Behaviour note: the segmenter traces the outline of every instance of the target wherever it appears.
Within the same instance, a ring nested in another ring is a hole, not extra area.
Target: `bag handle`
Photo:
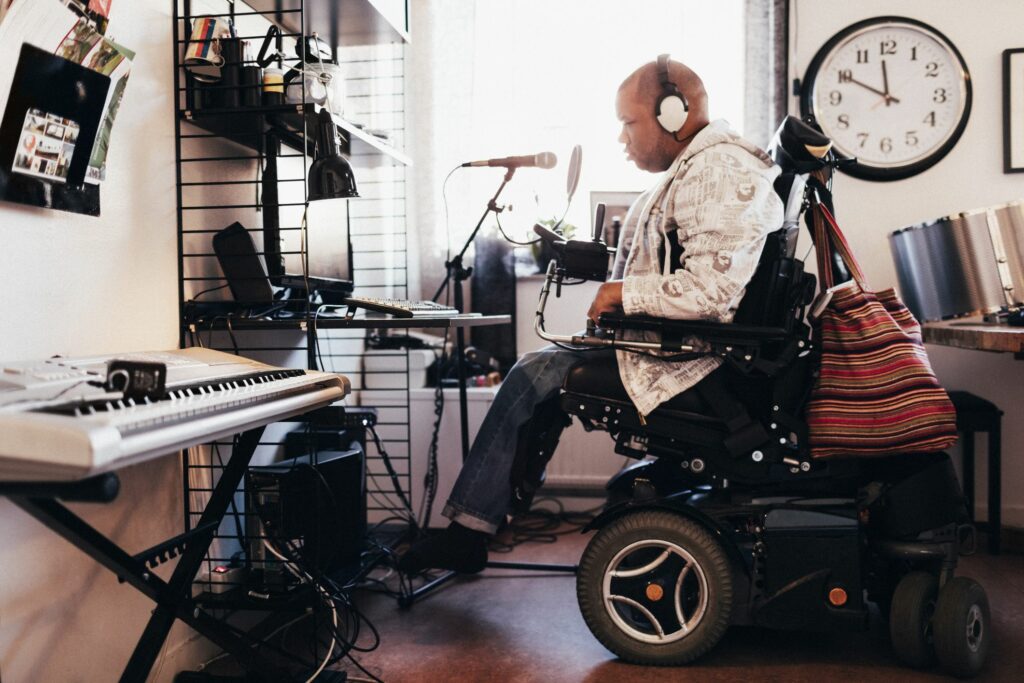
[[[861,268],[853,254],[845,237],[833,216],[826,206],[815,198],[813,208],[818,209],[812,215],[814,230],[814,239],[818,265],[819,275],[822,279],[823,289],[828,290],[835,286],[832,264],[832,249],[836,251],[856,282],[863,287],[865,279]]]

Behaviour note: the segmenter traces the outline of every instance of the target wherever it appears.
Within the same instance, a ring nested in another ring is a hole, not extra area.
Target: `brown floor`
[[[948,680],[938,671],[920,672],[901,667],[892,653],[884,627],[876,617],[869,632],[849,634],[812,634],[770,631],[753,628],[732,628],[714,650],[691,666],[676,668],[650,668],[621,663],[593,638],[579,614],[572,576],[489,569],[478,577],[458,579],[423,599],[408,610],[399,610],[394,600],[374,595],[360,603],[381,633],[381,648],[360,656],[361,663],[388,683],[491,683],[573,683],[702,681],[905,681]],[[988,665],[977,681],[1024,681],[1024,556],[1007,554],[996,557],[980,554],[962,559],[958,574],[974,577],[986,588],[991,605],[994,633]],[[533,544],[522,545],[511,555],[492,559],[576,563],[590,535],[572,534],[551,545]]]

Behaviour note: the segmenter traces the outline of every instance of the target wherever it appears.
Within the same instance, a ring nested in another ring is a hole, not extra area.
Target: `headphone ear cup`
[[[687,108],[682,98],[677,95],[669,95],[662,97],[658,104],[658,110],[657,119],[662,128],[673,135],[683,128],[687,118]]]

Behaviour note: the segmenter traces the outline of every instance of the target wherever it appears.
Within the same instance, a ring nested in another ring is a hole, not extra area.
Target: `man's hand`
[[[587,317],[596,324],[601,313],[615,312],[621,310],[623,301],[622,296],[622,290],[623,282],[621,280],[605,282],[601,285],[592,303],[588,312]]]

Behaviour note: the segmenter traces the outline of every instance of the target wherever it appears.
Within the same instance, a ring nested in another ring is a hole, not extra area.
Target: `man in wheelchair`
[[[558,336],[544,331],[543,311],[551,284],[577,278],[605,280],[608,257],[604,243],[551,236],[559,256],[549,269],[538,313],[537,332],[556,345],[525,355],[506,377],[443,511],[453,522],[445,531],[416,543],[399,562],[405,572],[441,567],[471,574],[485,567],[488,539],[511,512],[528,508],[561,433],[573,414],[589,429],[607,430],[616,440],[616,452],[639,459],[608,483],[609,504],[588,529],[598,529],[579,565],[576,591],[586,624],[605,646],[627,661],[666,665],[688,663],[713,647],[732,623],[791,629],[865,628],[870,599],[888,619],[895,651],[908,664],[922,668],[937,658],[955,675],[973,675],[981,668],[988,649],[989,607],[982,587],[954,574],[966,513],[954,471],[945,454],[907,454],[864,460],[813,460],[804,413],[819,358],[804,314],[816,284],[794,255],[800,216],[809,192],[830,206],[830,141],[797,119],[783,122],[771,158],[718,121],[709,123],[706,94],[698,75],[664,55],[634,71],[619,88],[616,105],[628,158],[645,171],[666,172],[629,210],[610,281],[603,283],[589,310],[586,335]],[[838,261],[831,270],[837,283],[850,277]]]
[[[767,234],[782,225],[782,205],[771,184],[779,172],[764,152],[737,137],[722,120],[709,124],[706,93],[699,77],[685,66],[666,57],[645,65],[626,78],[618,91],[616,105],[628,158],[643,170],[665,174],[631,207],[620,244],[635,246],[620,250],[613,280],[602,285],[589,311],[592,319],[604,312],[728,320],[754,270]],[[508,374],[484,422],[443,513],[454,521],[449,530],[414,547],[403,559],[403,569],[447,568],[470,573],[484,568],[487,541],[512,509],[513,493],[509,480],[517,447],[528,441],[526,430],[549,432],[566,420],[554,404],[568,370],[585,358],[601,355],[613,368],[617,360],[613,351],[582,352],[556,347],[526,354]],[[620,354],[622,384],[643,414],[694,385],[722,363],[707,357],[681,363],[630,354]],[[670,253],[664,254],[662,232],[672,230]],[[723,269],[718,254],[731,254],[731,266]],[[678,265],[663,275],[665,259]]]

